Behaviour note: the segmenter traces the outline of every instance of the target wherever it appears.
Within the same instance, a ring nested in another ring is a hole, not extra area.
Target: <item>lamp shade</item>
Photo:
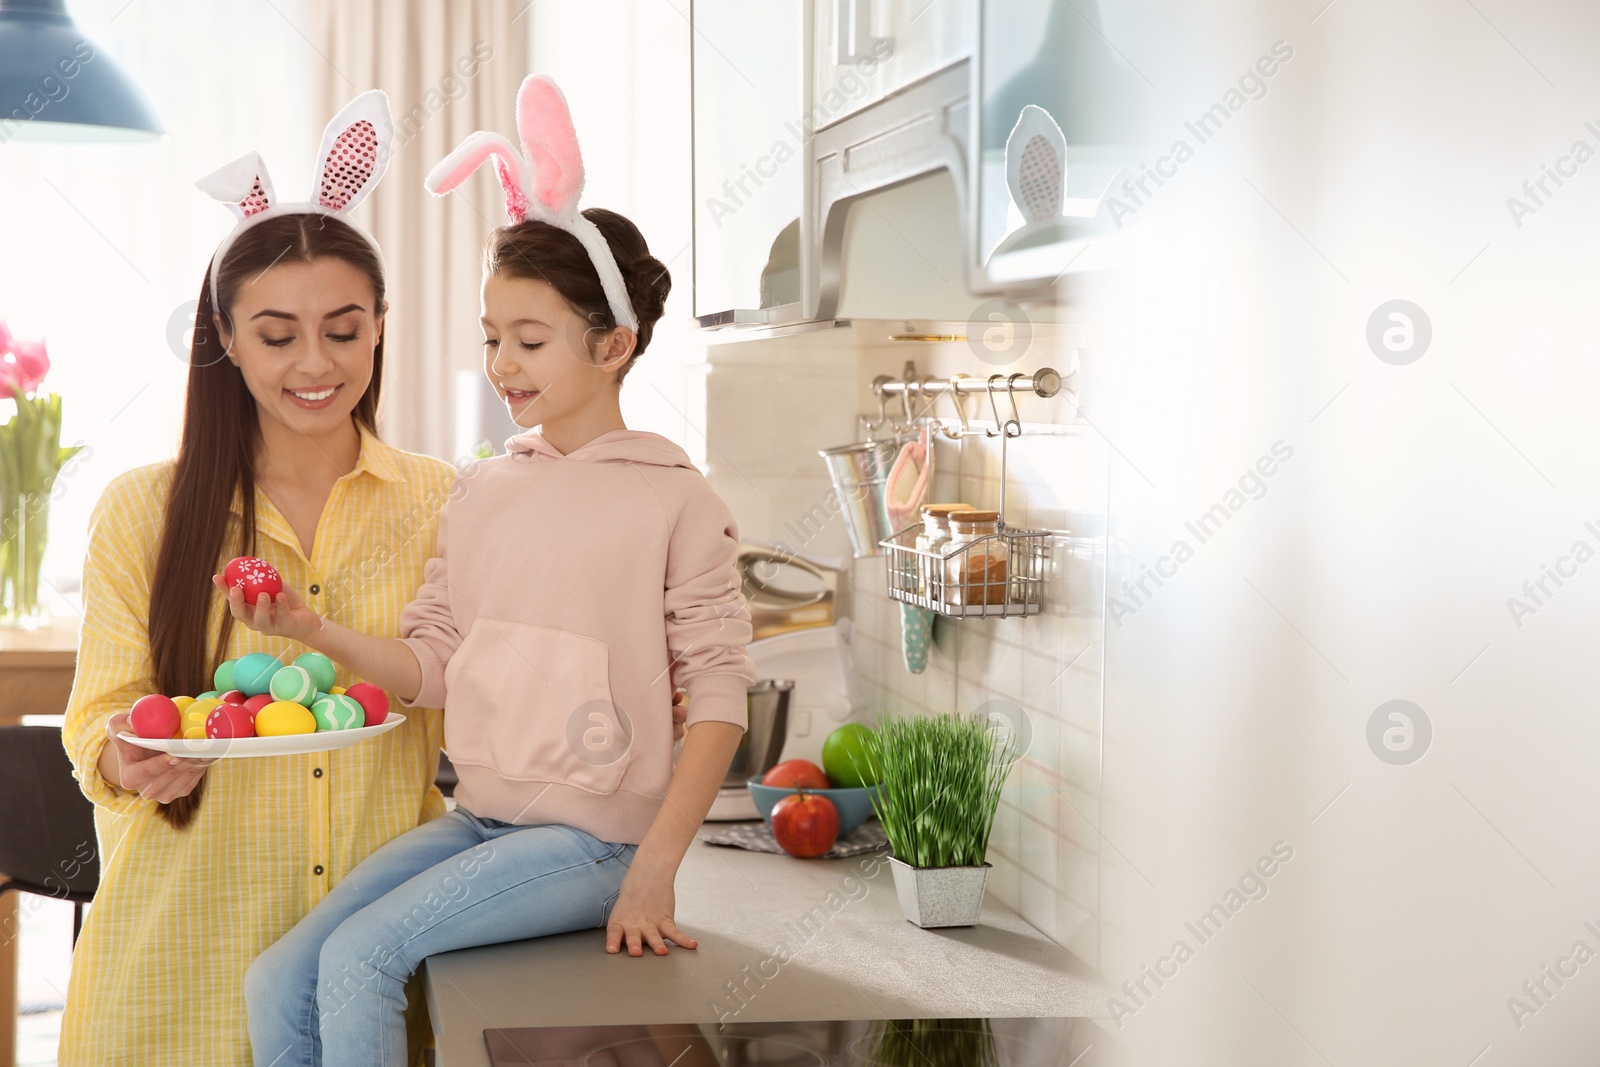
[[[65,11],[64,0],[0,0],[0,145],[14,139],[69,141],[125,141],[158,139],[165,134],[140,90],[110,56],[92,44]]]

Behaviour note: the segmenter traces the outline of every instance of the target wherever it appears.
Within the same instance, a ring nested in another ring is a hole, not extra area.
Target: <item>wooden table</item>
[[[59,714],[65,709],[73,681],[80,620],[74,616],[55,621],[50,627],[32,631],[0,629],[0,726],[18,725],[26,714]],[[11,937],[0,937],[0,1067],[14,1067],[16,1056],[18,939],[20,935],[20,906],[18,893],[0,895],[0,930],[16,931]]]

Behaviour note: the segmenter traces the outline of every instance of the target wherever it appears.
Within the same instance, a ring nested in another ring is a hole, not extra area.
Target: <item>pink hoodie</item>
[[[730,511],[680,447],[654,433],[611,430],[564,456],[535,430],[511,438],[508,454],[469,467],[441,515],[438,556],[426,564],[423,586],[401,615],[402,636],[421,662],[423,685],[410,706],[445,707],[445,748],[459,773],[458,802],[476,815],[519,824],[565,823],[612,843],[639,843],[656,814],[672,773],[671,662],[676,662],[677,683],[688,690],[688,724],[712,720],[747,726],[746,689],[757,677],[745,647],[751,636],[750,615],[734,571],[739,532]]]

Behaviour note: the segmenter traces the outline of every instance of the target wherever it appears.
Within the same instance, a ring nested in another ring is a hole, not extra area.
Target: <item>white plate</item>
[[[391,730],[407,720],[402,714],[390,710],[384,722],[375,726],[346,730],[319,731],[307,734],[231,739],[146,739],[129,732],[121,732],[118,736],[123,740],[140,747],[176,756],[196,758],[241,758],[300,754],[330,751],[347,748]]]

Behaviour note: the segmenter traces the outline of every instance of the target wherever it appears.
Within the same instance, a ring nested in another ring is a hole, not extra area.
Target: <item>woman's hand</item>
[[[225,592],[231,613],[236,620],[253,630],[267,636],[283,637],[306,644],[311,644],[311,639],[322,628],[322,618],[302,601],[292,589],[286,588],[275,598],[265,593],[261,594],[254,605],[248,604],[242,590],[236,586],[229,586],[221,575],[213,575],[213,583]]]
[[[667,955],[667,940],[683,948],[695,949],[699,943],[676,928],[673,918],[675,902],[672,871],[663,876],[634,866],[624,877],[618,898],[613,907],[607,926],[606,952],[618,954],[625,942],[629,956],[643,956],[642,945],[647,943],[657,955]]]
[[[170,756],[162,752],[145,749],[122,740],[117,735],[121,732],[131,732],[130,714],[123,712],[112,715],[107,722],[108,742],[101,754],[100,767],[102,776],[123,790],[164,804],[190,793],[198,784],[207,769],[216,760]]]

